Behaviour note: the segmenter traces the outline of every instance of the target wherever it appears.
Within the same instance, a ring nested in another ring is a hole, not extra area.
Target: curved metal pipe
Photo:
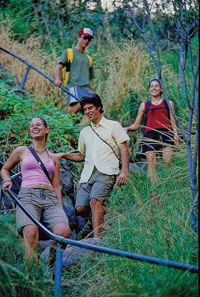
[[[38,221],[37,220],[23,205],[12,191],[8,190],[4,193],[11,196],[19,206],[36,225],[52,239],[62,244],[68,244],[91,250],[95,250],[96,251],[114,255],[119,256],[126,257],[132,259],[134,259],[140,261],[144,261],[149,263],[163,265],[165,266],[183,270],[186,271],[186,270],[192,273],[198,273],[198,267],[194,265],[186,264],[169,260],[162,259],[154,257],[139,254],[121,250],[110,248],[104,246],[100,246],[92,244],[85,243],[70,239],[59,236],[54,234],[50,231]]]

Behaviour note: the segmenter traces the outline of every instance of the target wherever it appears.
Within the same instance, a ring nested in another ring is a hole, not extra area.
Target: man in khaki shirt
[[[100,98],[96,93],[89,97],[83,96],[81,102],[81,107],[89,120],[91,126],[84,127],[80,132],[78,149],[79,153],[75,154],[69,153],[65,153],[61,156],[69,160],[77,161],[85,161],[84,167],[81,176],[77,189],[76,200],[76,211],[81,214],[87,211],[89,206],[91,206],[94,237],[100,237],[101,229],[104,219],[103,204],[105,200],[109,199],[112,190],[115,183],[119,186],[125,184],[128,177],[129,158],[127,144],[129,138],[119,122],[109,120],[102,116],[103,110],[103,106]],[[120,151],[122,166],[121,172],[119,175],[119,161],[117,157],[118,151]],[[101,140],[98,135],[102,138]],[[107,145],[104,141],[108,143]]]

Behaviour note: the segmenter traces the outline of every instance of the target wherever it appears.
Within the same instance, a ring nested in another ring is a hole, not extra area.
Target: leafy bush
[[[79,123],[77,123],[77,117],[69,116],[68,113],[61,111],[59,107],[55,107],[54,102],[52,98],[46,98],[46,101],[40,100],[36,100],[31,96],[23,95],[22,97],[16,94],[21,91],[16,87],[10,87],[7,81],[1,81],[0,90],[0,135],[1,143],[4,147],[4,149],[11,149],[19,145],[28,145],[31,141],[28,129],[30,121],[34,116],[40,116],[46,119],[50,127],[50,136],[47,145],[50,149],[56,152],[70,150],[76,147],[79,132],[81,127]]]

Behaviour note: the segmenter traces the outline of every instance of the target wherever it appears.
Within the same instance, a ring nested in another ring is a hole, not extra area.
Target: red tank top
[[[151,103],[148,109],[147,114],[146,129],[145,127],[144,133],[145,133],[154,129],[163,129],[172,130],[171,124],[169,119],[168,116],[168,112],[163,101],[158,105],[155,105]],[[146,109],[147,101],[146,103],[145,101],[145,111]]]

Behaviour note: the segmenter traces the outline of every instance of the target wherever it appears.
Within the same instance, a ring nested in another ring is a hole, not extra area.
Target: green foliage
[[[22,296],[22,291],[24,296],[43,297],[52,296],[53,282],[54,281],[48,280],[47,281],[44,275],[45,269],[44,263],[40,263],[38,268],[32,267],[33,268],[25,271],[25,266],[23,261],[24,253],[24,249],[22,243],[19,239],[16,232],[15,221],[15,215],[11,214],[0,214],[0,222],[1,226],[0,231],[0,249],[1,253],[0,262],[0,296],[13,296],[18,297]]]
[[[10,0],[4,5],[0,19],[2,20],[6,18],[12,20],[12,31],[14,34],[15,38],[22,42],[24,40],[32,36],[41,38],[41,46],[48,51],[52,51],[51,47],[56,48],[60,53],[66,46],[71,47],[76,40],[77,34],[81,27],[89,27],[93,30],[103,34],[103,29],[104,15],[105,15],[100,6],[93,10],[90,10],[87,5],[87,1],[81,1],[77,0],[68,2],[58,1],[48,1],[48,5],[46,0],[33,1],[29,0],[28,1],[24,0],[16,1],[18,0]]]
[[[38,4],[33,8],[32,1],[20,0],[4,1],[2,18],[9,17],[13,19],[12,30],[16,39],[22,41],[33,34],[39,37],[46,52],[51,52],[55,49],[57,54],[62,53],[63,49],[75,44],[78,30],[83,26],[88,26],[95,31],[96,38],[91,43],[89,49],[93,57],[96,76],[94,80],[95,91],[100,94],[105,104],[110,99],[110,109],[106,111],[108,118],[119,119],[124,127],[134,122],[140,102],[148,99],[148,80],[156,74],[152,64],[144,54],[144,44],[140,45],[139,56],[135,57],[136,52],[131,50],[127,42],[123,48],[123,36],[139,38],[129,19],[125,25],[126,16],[123,9],[117,9],[113,12],[107,14],[98,6],[99,1],[95,1],[95,8],[92,12],[87,5],[87,1],[33,1]],[[190,193],[185,152],[185,146],[183,151],[177,150],[175,156],[175,166],[167,170],[162,164],[158,164],[158,184],[152,186],[146,175],[132,174],[125,186],[114,188],[109,204],[108,214],[103,235],[105,245],[133,252],[196,265],[197,261],[197,239],[190,226]],[[74,267],[64,271],[62,283],[63,296],[145,296],[164,296],[197,296],[197,275],[174,269],[98,253],[96,255],[84,260],[84,264],[80,267]],[[80,128],[78,116],[74,117],[69,116],[65,110],[55,106],[52,97],[35,99],[12,85],[14,80],[8,73],[6,80],[0,73],[0,132],[1,150],[10,153],[17,145],[28,145],[31,141],[28,129],[31,118],[36,115],[44,117],[50,126],[50,132],[48,146],[53,152],[66,151],[76,147]],[[0,249],[1,253],[0,272],[0,296],[7,296],[30,296],[52,296],[53,281],[48,277],[44,277],[44,267],[41,261],[38,268],[33,267],[31,272],[24,272],[23,257],[23,248],[19,239],[16,235],[14,216],[0,215],[1,230]],[[155,16],[157,23],[155,27],[158,31],[162,49],[161,56],[163,78],[169,98],[176,104],[176,112],[187,128],[187,103],[178,86],[178,55],[173,43],[178,38],[174,28],[174,18],[160,12],[160,6],[158,4],[159,14]],[[131,155],[134,156],[138,136],[134,132],[131,136]],[[195,51],[192,58],[196,59],[198,44],[197,39],[192,39],[192,46]],[[74,165],[73,172],[77,181],[80,174],[81,168]],[[172,49],[165,51],[167,43],[166,37],[168,33],[172,39],[170,45]],[[186,64],[187,80],[191,80],[191,70]],[[138,12],[137,20],[142,24],[141,14]],[[119,46],[112,43],[112,37],[116,42],[122,41]],[[113,75],[116,65],[117,77]],[[143,69],[138,67],[145,61]],[[135,6],[142,1],[134,1]],[[112,89],[117,91],[112,93]]]
[[[198,258],[197,251],[197,235],[192,231],[189,220],[190,214],[190,190],[189,185],[183,188],[183,184],[187,184],[188,176],[186,172],[187,164],[183,160],[180,150],[175,154],[175,166],[167,170],[162,164],[158,164],[158,183],[154,185],[151,184],[146,175],[132,174],[129,179],[127,184],[122,187],[115,187],[109,202],[108,216],[105,224],[103,236],[104,240],[103,245],[132,252],[175,261],[197,265]],[[84,258],[84,265],[81,270],[76,276],[75,281],[72,275],[66,275],[68,286],[73,292],[73,296],[92,296],[96,297],[103,296],[173,296],[197,296],[197,274],[194,274],[176,269],[147,263],[109,255],[95,254],[87,260]],[[66,294],[70,291],[66,290]]]
[[[0,89],[0,135],[1,143],[8,151],[8,141],[9,143],[9,150],[17,145],[28,145],[31,141],[28,129],[30,121],[34,116],[40,116],[45,118],[50,127],[50,136],[47,145],[50,149],[56,152],[70,150],[77,145],[77,140],[80,129],[80,124],[77,123],[77,117],[69,116],[67,112],[61,110],[57,107],[55,107],[54,102],[52,98],[46,98],[45,102],[41,100],[36,100],[32,97],[28,97],[27,95],[18,95],[17,92],[21,93],[20,89],[16,87],[11,88],[7,81],[1,80]]]
[[[9,18],[13,20],[12,25],[12,31],[14,34],[15,38],[19,40],[20,41],[22,41],[29,37],[34,31],[35,23],[34,16],[34,8],[31,0],[26,1],[26,0],[10,0],[6,2],[2,11],[1,19],[3,19],[9,16]]]

